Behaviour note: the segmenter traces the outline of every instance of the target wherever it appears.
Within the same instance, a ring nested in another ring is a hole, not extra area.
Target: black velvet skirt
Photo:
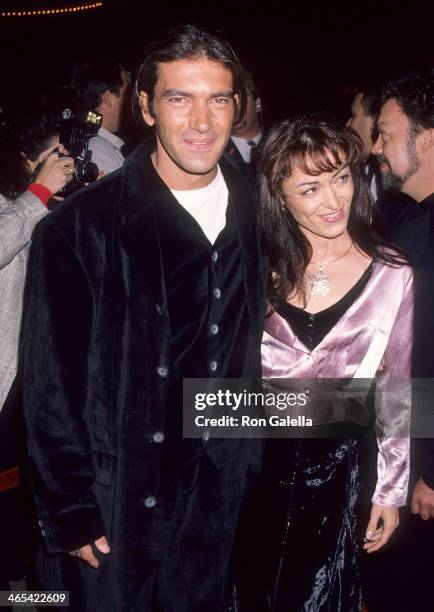
[[[355,612],[362,610],[362,599],[359,563],[363,534],[358,521],[361,484],[359,461],[361,440],[344,438],[324,438],[320,439],[268,440],[266,449],[264,470],[260,481],[251,493],[240,519],[232,570],[231,604],[228,609],[243,612]]]

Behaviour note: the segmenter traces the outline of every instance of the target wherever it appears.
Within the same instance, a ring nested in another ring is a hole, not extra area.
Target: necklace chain
[[[331,263],[333,263],[342,258],[350,251],[354,243],[352,240],[348,248],[342,253],[337,257],[333,259],[319,263],[311,261],[311,263],[321,268]]]
[[[342,254],[335,258],[321,263],[311,262],[318,267],[318,272],[308,275],[307,284],[311,297],[315,299],[325,297],[330,292],[332,283],[330,278],[324,270],[323,267],[344,257],[351,249],[353,245],[352,241],[348,248]]]

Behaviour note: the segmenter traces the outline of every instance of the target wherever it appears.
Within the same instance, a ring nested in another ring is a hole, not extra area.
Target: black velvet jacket
[[[151,154],[150,144],[145,143],[128,158],[123,168],[73,195],[38,226],[34,236],[29,271],[24,338],[24,408],[27,420],[31,474],[46,549],[51,553],[70,550],[91,542],[105,534],[117,550],[116,563],[133,568],[149,561],[153,525],[151,500],[158,498],[164,444],[156,442],[155,433],[164,432],[169,381],[171,335],[157,224],[154,207],[156,182],[145,173],[145,158]],[[246,181],[230,160],[221,159],[220,166],[235,206],[249,321],[249,340],[253,377],[259,374],[260,346],[265,308],[264,273],[266,262],[260,252],[253,199]],[[203,443],[208,457],[221,469],[230,464],[236,480],[257,462],[256,446],[248,440],[211,440]],[[126,573],[117,570],[108,576],[107,589],[116,589],[116,580]]]

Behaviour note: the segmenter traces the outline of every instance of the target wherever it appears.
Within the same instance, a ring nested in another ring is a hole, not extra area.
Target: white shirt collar
[[[234,143],[238,149],[245,162],[248,163],[250,162],[251,150],[251,146],[247,143],[252,141],[258,144],[261,138],[262,134],[260,131],[255,137],[248,139],[232,135],[231,138]]]

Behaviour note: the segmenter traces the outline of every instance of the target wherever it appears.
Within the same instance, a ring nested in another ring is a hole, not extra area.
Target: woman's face
[[[348,166],[342,165],[337,171],[325,172],[315,176],[306,173],[295,165],[291,176],[282,181],[282,189],[287,207],[308,239],[313,234],[320,237],[332,239],[338,237],[346,231],[354,190],[353,180]]]

